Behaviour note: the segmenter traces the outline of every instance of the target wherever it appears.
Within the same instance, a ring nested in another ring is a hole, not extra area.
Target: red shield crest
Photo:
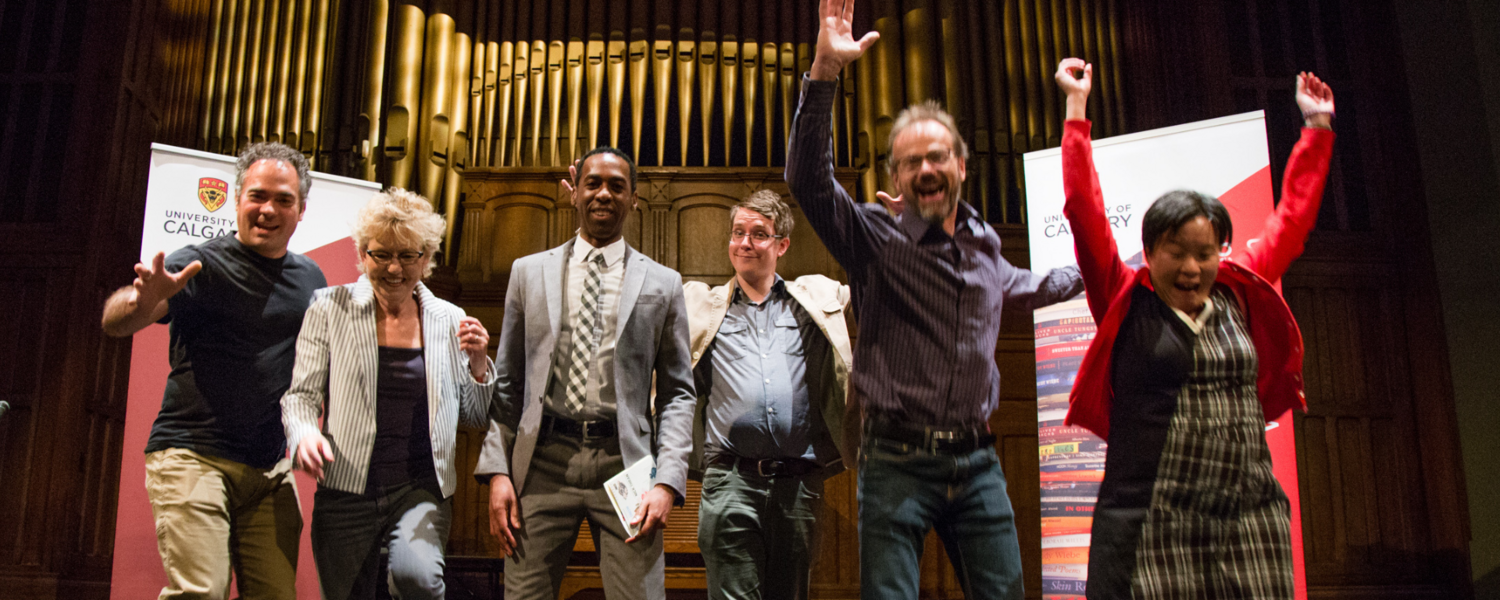
[[[216,178],[205,177],[199,179],[198,194],[199,201],[208,211],[213,212],[223,206],[227,198],[227,182]]]

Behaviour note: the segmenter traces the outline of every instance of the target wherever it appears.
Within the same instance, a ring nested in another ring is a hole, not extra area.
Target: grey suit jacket
[[[689,326],[680,274],[627,247],[624,275],[619,300],[614,380],[616,392],[618,436],[623,460],[627,466],[652,454],[657,463],[657,482],[673,488],[680,501],[685,495],[695,401],[689,354]],[[529,463],[535,450],[562,314],[563,275],[575,237],[564,245],[516,260],[512,266],[496,360],[496,386],[490,412],[491,424],[474,474],[484,484],[495,474],[509,474],[518,494],[524,493]],[[652,405],[653,375],[657,394]]]
[[[356,283],[319,289],[306,314],[297,344],[296,362],[291,386],[281,400],[287,440],[294,453],[303,436],[319,430],[319,418],[327,414],[322,431],[333,447],[335,460],[326,466],[323,485],[354,494],[364,493],[377,428],[376,405],[378,371],[378,348],[375,301],[369,280],[362,275]],[[471,377],[468,356],[459,349],[456,337],[458,321],[466,315],[462,309],[434,296],[424,284],[418,283],[415,291],[420,303],[430,431],[434,465],[444,497],[450,496],[456,491],[457,475],[455,449],[456,430],[459,424],[483,427],[494,380],[492,373],[482,385]]]

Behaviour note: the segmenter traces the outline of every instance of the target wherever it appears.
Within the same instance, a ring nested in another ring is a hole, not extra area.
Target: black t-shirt
[[[285,455],[285,436],[281,418],[280,398],[289,387],[293,370],[297,337],[314,291],[327,285],[322,271],[310,258],[290,252],[278,259],[265,258],[244,245],[233,235],[226,235],[176,251],[165,259],[168,272],[176,272],[198,259],[204,268],[168,301],[169,311],[163,322],[170,323],[170,359],[171,369],[161,407],[146,447],[147,453],[170,448],[182,448],[260,468],[270,468]]]

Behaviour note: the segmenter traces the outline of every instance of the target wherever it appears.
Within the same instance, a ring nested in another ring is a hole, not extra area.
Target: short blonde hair
[[[388,239],[400,245],[419,248],[429,259],[423,278],[430,276],[435,264],[431,258],[440,246],[446,227],[444,218],[434,212],[432,204],[420,194],[396,187],[392,187],[374,195],[359,212],[354,223],[352,233],[359,259],[359,270],[364,271],[363,257],[370,241],[376,239]]]
[[[781,196],[775,192],[768,189],[762,189],[751,194],[735,205],[731,210],[730,215],[731,223],[739,210],[748,210],[759,214],[772,222],[774,234],[788,238],[795,224],[791,208],[783,201]]]

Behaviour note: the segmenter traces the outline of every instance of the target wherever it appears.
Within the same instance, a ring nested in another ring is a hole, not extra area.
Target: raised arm
[[[1116,242],[1106,215],[1102,194],[1092,159],[1091,124],[1086,118],[1086,105],[1092,82],[1092,66],[1077,58],[1068,58],[1060,62],[1055,78],[1066,98],[1066,120],[1062,148],[1062,164],[1065,198],[1064,213],[1074,234],[1075,252],[1087,294],[1088,305],[1095,320],[1102,321],[1111,300],[1121,288],[1131,285],[1133,272],[1120,258]]]
[[[853,0],[821,0],[819,6],[820,27],[814,61],[804,81],[797,111],[788,143],[785,178],[792,196],[798,201],[809,223],[833,256],[848,271],[859,271],[880,241],[866,220],[867,216],[857,210],[853,200],[835,179],[832,149],[832,108],[837,92],[837,78],[845,67],[863,54],[880,36],[872,31],[856,41],[852,36]]]
[[[1304,116],[1305,125],[1300,139],[1294,148],[1286,166],[1279,205],[1268,218],[1258,240],[1252,240],[1243,258],[1236,261],[1271,282],[1278,281],[1292,263],[1303,251],[1306,239],[1316,224],[1335,138],[1332,128],[1334,101],[1332,90],[1313,74],[1304,72],[1297,76],[1296,101]]]

